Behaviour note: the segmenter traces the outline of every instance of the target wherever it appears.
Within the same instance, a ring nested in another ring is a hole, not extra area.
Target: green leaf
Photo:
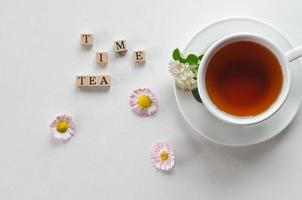
[[[189,54],[186,59],[186,62],[190,64],[190,65],[197,64],[199,60],[197,56],[193,54]]]
[[[202,101],[199,95],[198,89],[197,88],[191,91],[194,97],[198,102],[202,103]]]
[[[173,59],[182,63],[185,63],[185,59],[182,58],[184,57],[182,57],[180,52],[178,48],[177,48],[173,51],[172,55]]]
[[[201,55],[197,58],[200,60],[202,60],[203,56],[204,55]]]
[[[180,53],[178,48],[177,48],[173,51],[172,56],[174,60],[179,60],[180,56],[181,58]]]

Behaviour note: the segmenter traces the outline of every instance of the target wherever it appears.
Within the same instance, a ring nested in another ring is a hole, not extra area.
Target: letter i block
[[[106,52],[96,52],[96,62],[100,64],[107,64],[108,62],[108,53]]]
[[[82,45],[89,46],[93,44],[93,34],[91,33],[83,33],[82,35],[81,33],[81,37],[80,40]]]
[[[135,51],[134,52],[133,57],[135,62],[140,63],[142,63],[146,61],[146,54],[145,50],[137,50]]]
[[[116,53],[123,53],[127,51],[127,45],[126,40],[118,40],[114,41],[114,49]]]

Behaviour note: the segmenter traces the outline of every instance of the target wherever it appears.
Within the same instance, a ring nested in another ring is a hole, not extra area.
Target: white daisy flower
[[[134,113],[140,116],[148,116],[152,115],[156,113],[159,107],[159,102],[155,94],[148,88],[140,88],[133,91],[130,97],[130,105]]]
[[[175,159],[176,155],[175,151],[168,143],[164,143],[160,142],[153,145],[152,150],[150,156],[152,165],[159,170],[165,171],[169,171],[173,167],[175,163]]]
[[[61,140],[65,141],[71,138],[75,133],[75,126],[71,116],[65,115],[66,114],[58,116],[56,118],[49,126],[51,132],[54,139]]]

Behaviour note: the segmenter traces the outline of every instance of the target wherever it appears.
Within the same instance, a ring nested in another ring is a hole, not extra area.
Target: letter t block
[[[83,33],[82,35],[81,33],[80,41],[82,45],[87,46],[91,46],[93,43],[93,34],[91,33]]]

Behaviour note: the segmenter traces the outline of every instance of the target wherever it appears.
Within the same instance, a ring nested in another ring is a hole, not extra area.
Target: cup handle
[[[290,50],[285,54],[288,61],[291,62],[301,57],[302,57],[302,45],[300,46],[299,46],[291,50]]]

